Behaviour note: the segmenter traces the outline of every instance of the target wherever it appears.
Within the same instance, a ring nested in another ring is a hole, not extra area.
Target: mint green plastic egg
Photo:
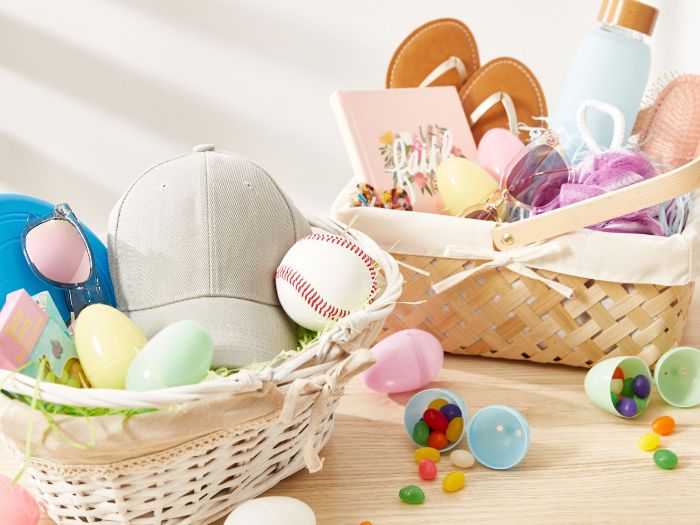
[[[199,383],[205,378],[211,366],[213,357],[213,341],[208,331],[201,323],[190,320],[184,320],[169,325],[150,339],[134,359],[128,371],[125,389],[133,391],[145,391]]]

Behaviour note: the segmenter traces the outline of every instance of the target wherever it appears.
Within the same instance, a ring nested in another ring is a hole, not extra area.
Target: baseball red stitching
[[[325,318],[336,320],[346,316],[350,313],[349,310],[339,308],[330,304],[324,299],[320,295],[302,275],[292,268],[286,265],[282,265],[277,269],[275,277],[289,283],[301,296],[307,304],[315,311]]]
[[[326,301],[301,274],[289,266],[282,265],[276,270],[275,279],[281,279],[290,284],[310,307],[324,318],[336,320],[349,315],[350,311],[333,305]],[[324,242],[329,242],[347,249],[358,256],[368,269],[372,280],[369,303],[371,303],[377,290],[377,270],[371,258],[356,244],[342,237],[330,234],[314,233],[301,238],[299,242],[306,240],[316,240]]]
[[[358,245],[346,238],[331,234],[319,233],[312,233],[302,238],[299,242],[305,240],[316,240],[324,242],[329,242],[347,249],[358,256],[366,266],[371,276],[372,284],[370,294],[369,303],[373,302],[375,294],[377,290],[377,270],[371,258],[368,254],[361,249]]]

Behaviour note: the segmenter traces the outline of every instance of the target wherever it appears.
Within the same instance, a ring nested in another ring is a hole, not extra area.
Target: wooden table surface
[[[374,525],[401,525],[485,523],[541,523],[700,524],[697,499],[700,492],[700,408],[682,410],[665,405],[655,392],[648,411],[634,421],[623,420],[599,411],[587,401],[582,387],[585,371],[581,369],[470,357],[448,357],[435,385],[454,390],[465,398],[471,414],[489,404],[508,404],[520,410],[529,422],[533,442],[525,460],[512,471],[494,471],[478,465],[467,471],[467,484],[460,493],[444,494],[439,480],[451,467],[446,456],[438,463],[439,479],[428,483],[418,478],[412,447],[402,427],[403,407],[408,395],[388,397],[368,390],[357,379],[350,384],[338,411],[335,432],[322,454],[325,458],[325,469],[313,476],[304,470],[281,483],[267,494],[292,496],[306,501],[316,512],[319,525],[356,525],[367,519]],[[677,431],[663,439],[662,445],[675,451],[681,459],[678,468],[668,472],[655,467],[651,454],[637,449],[637,437],[650,430],[651,420],[666,413],[677,419]],[[401,503],[397,496],[400,486],[416,483],[423,487],[427,496],[425,504],[415,507]],[[700,347],[700,294],[693,303],[684,343]],[[13,458],[0,454],[0,472],[13,477],[19,467]],[[47,525],[53,522],[45,516],[40,524]]]

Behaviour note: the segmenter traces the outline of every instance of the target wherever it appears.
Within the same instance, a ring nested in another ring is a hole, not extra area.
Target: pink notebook
[[[440,200],[435,181],[435,173],[442,159],[454,155],[472,160],[476,159],[476,147],[455,87],[442,87],[397,89],[370,91],[334,92],[330,100],[356,176],[361,181],[372,185],[378,194],[395,187],[406,188],[415,211],[442,212],[444,207]]]

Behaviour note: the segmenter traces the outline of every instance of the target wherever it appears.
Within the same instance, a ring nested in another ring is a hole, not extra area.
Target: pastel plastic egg
[[[0,475],[0,516],[2,525],[37,525],[40,518],[40,514],[38,506],[34,499],[26,489],[19,485],[13,486],[11,480],[4,476]]]
[[[428,446],[438,450],[441,450],[447,446],[449,442],[447,437],[446,437],[445,433],[438,431],[432,431],[430,434],[427,442]]]
[[[412,436],[416,423],[423,420],[430,427],[430,422],[424,419],[426,408],[430,403],[437,399],[445,399],[450,403],[458,406],[463,415],[462,419],[466,421],[468,416],[468,407],[462,398],[454,392],[446,389],[435,388],[420,391],[411,397],[407,403],[404,412],[404,428],[406,433],[417,446],[423,446],[423,444],[415,441]],[[446,433],[449,423],[440,411],[433,409],[427,409],[434,411],[430,414],[437,413],[436,419],[443,418],[442,424],[445,428],[442,432]],[[449,444],[440,452],[446,452],[454,448],[457,444],[457,441]]]
[[[420,463],[420,461],[426,459],[436,463],[440,460],[440,453],[437,449],[430,447],[421,447],[415,451],[414,456],[416,463]]]
[[[430,429],[439,431],[444,432],[447,430],[449,423],[447,419],[441,412],[434,409],[429,409],[424,412],[423,417],[424,420],[430,428]]]
[[[425,494],[421,488],[415,485],[407,485],[409,486],[402,487],[399,492],[399,497],[403,502],[416,505],[421,504],[425,501]],[[279,523],[287,523],[286,521]]]
[[[622,369],[619,366],[615,368],[612,378],[615,379],[619,379],[624,380],[624,373]]]
[[[118,310],[110,306],[102,304],[92,304],[83,309],[74,324],[74,334],[77,351],[81,365],[92,387],[99,388],[124,389],[126,377],[130,366],[139,351],[147,342],[145,335],[128,317]]]
[[[448,401],[442,398],[438,398],[430,402],[427,408],[431,408],[437,410],[441,410],[441,408],[449,403]]]
[[[624,384],[622,379],[611,379],[610,391],[618,395],[619,396],[622,392]]]
[[[458,449],[451,452],[449,459],[453,465],[459,468],[469,468],[474,465],[475,459],[471,453],[465,450]]]
[[[447,430],[445,434],[447,438],[450,442],[457,442],[461,437],[463,433],[464,427],[464,420],[460,417],[456,417],[451,420],[448,426]]]
[[[633,399],[626,397],[622,397],[619,401],[616,406],[617,411],[624,417],[632,417],[637,415],[638,408],[636,403]]]
[[[468,207],[484,202],[498,190],[498,184],[488,172],[477,164],[464,158],[453,156],[443,160],[437,169],[436,180],[441,200],[445,205],[451,215],[458,215]]]
[[[453,471],[446,475],[442,483],[443,489],[447,492],[455,492],[461,489],[464,485],[465,481],[465,477],[464,472],[458,471]]]
[[[647,398],[650,394],[651,390],[651,383],[645,375],[641,374],[633,378],[632,384],[632,388],[634,395],[638,397],[643,399]]]
[[[420,461],[418,465],[419,474],[422,479],[427,480],[433,480],[437,475],[437,468],[433,462],[427,459],[425,459]]]
[[[510,407],[502,405],[492,405],[480,409],[472,418],[468,426],[467,435],[469,448],[475,459],[488,468],[497,469],[509,469],[520,463],[526,455],[530,444],[530,432],[527,422],[520,412]]]
[[[659,447],[661,440],[660,436],[654,432],[650,432],[643,435],[639,438],[638,442],[638,446],[641,450],[646,451],[651,451],[656,449]]]
[[[653,460],[658,467],[665,469],[672,469],[676,467],[678,463],[678,459],[677,455],[673,452],[669,450],[665,449],[660,449],[655,452],[653,456]]]
[[[312,509],[305,503],[295,498],[280,496],[269,496],[248,500],[237,507],[227,518],[223,525],[251,525],[283,523],[292,525],[316,525],[316,518]]]
[[[444,356],[443,349],[438,339],[428,332],[416,329],[409,329],[397,332],[376,344],[371,351],[377,362],[361,375],[365,385],[373,390],[385,393],[399,393],[419,389],[434,379],[442,367]]]
[[[668,435],[672,433],[675,427],[675,420],[670,416],[662,416],[655,419],[652,423],[652,430],[656,433],[663,436]]]
[[[700,404],[700,350],[692,347],[677,347],[663,354],[657,362],[654,371],[654,378],[657,390],[664,401],[674,406],[686,408],[695,406]]]
[[[182,320],[169,325],[153,337],[136,356],[129,369],[126,380],[126,390],[145,391],[199,383],[205,378],[211,366],[213,357],[213,341],[208,331],[201,323],[191,320]]]
[[[632,384],[634,380],[634,378],[630,377],[623,380],[623,387],[620,393],[623,397],[629,397],[629,398],[633,397],[634,393],[633,387]]]
[[[415,443],[422,445],[426,445],[428,441],[430,430],[427,424],[423,421],[418,421],[414,427],[412,437]]]
[[[445,405],[440,408],[440,412],[446,417],[449,422],[456,417],[462,417],[461,409],[455,404],[450,403]]]
[[[504,174],[508,166],[518,154],[525,146],[515,134],[503,128],[492,128],[484,134],[479,143],[477,151],[477,163],[493,176],[497,182]]]

